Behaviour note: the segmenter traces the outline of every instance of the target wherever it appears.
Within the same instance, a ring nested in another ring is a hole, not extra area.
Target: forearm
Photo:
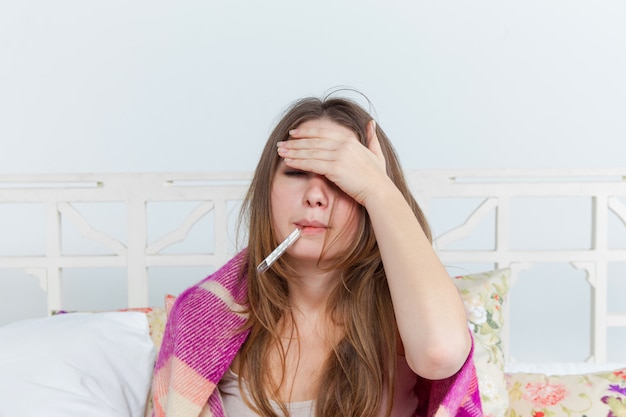
[[[376,188],[376,193],[369,195],[364,203],[372,222],[385,270],[391,294],[400,336],[408,363],[415,372],[426,378],[437,379],[446,377],[456,372],[464,364],[471,345],[465,312],[459,293],[440,261],[410,207],[400,192],[390,181]]]

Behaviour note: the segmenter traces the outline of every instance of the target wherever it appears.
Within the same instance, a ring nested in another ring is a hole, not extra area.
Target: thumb
[[[385,160],[376,131],[376,123],[373,119],[368,122],[367,133],[368,144],[368,148],[382,163],[384,167],[385,164]]]

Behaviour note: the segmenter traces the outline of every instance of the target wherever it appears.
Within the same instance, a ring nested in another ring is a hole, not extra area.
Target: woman
[[[349,100],[332,98],[299,100],[288,110],[268,139],[244,202],[243,213],[249,224],[249,246],[220,270],[180,295],[170,315],[156,368],[153,388],[155,415],[302,416],[349,416],[482,415],[471,354],[472,342],[460,296],[432,249],[428,224],[409,191],[390,141],[365,110]],[[263,273],[256,266],[296,228],[302,233],[295,243]]]

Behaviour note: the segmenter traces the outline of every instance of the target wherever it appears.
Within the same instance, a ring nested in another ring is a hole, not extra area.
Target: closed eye
[[[292,177],[305,176],[309,174],[305,171],[292,169],[287,169],[282,173],[286,176]]]

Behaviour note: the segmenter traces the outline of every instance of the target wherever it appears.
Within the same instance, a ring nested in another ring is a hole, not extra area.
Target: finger
[[[316,139],[301,139],[278,142],[277,149],[279,156],[283,158],[298,159],[319,159],[328,160],[336,158],[335,152],[336,148],[332,141],[325,140],[314,138]]]
[[[327,150],[336,148],[339,142],[334,140],[329,140],[325,138],[303,138],[294,140],[281,141],[277,143],[277,147],[280,148],[292,149],[296,150],[301,149],[323,149]]]
[[[278,146],[277,150],[280,157],[288,159],[300,159],[323,160],[329,161],[337,159],[337,156],[334,149],[315,148],[307,147],[290,147],[286,145]]]

